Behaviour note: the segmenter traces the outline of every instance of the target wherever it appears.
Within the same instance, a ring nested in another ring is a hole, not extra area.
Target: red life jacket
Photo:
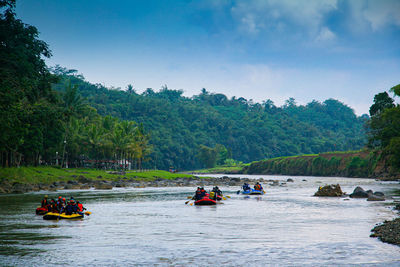
[[[83,206],[80,202],[78,205],[78,211],[83,212]]]

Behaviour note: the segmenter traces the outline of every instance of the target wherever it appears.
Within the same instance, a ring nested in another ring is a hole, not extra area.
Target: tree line
[[[368,147],[371,149],[382,151],[383,155],[389,159],[390,165],[394,170],[400,170],[400,105],[395,103],[393,97],[392,99],[386,91],[374,96],[374,102],[369,111],[371,118],[368,123]],[[400,83],[388,90],[396,97],[400,97]]]
[[[46,43],[38,39],[38,31],[34,26],[28,25],[15,17],[15,0],[0,0],[0,123],[2,131],[0,137],[0,166],[7,167],[25,165],[56,164],[65,167],[69,164],[76,167],[81,166],[91,161],[93,167],[107,167],[106,163],[113,162],[107,165],[120,165],[127,166],[126,161],[130,162],[140,169],[150,151],[149,136],[142,125],[132,121],[126,121],[109,116],[100,116],[96,110],[80,95],[78,87],[69,83],[64,83],[62,91],[56,91],[51,87],[60,81],[60,77],[46,66],[43,58],[51,57],[50,49]]]
[[[182,90],[169,89],[165,84],[159,91],[148,88],[139,94],[132,84],[127,86],[126,91],[119,88],[107,88],[100,84],[93,84],[87,81],[75,70],[68,70],[59,66],[53,70],[62,80],[53,87],[56,91],[62,91],[67,83],[76,85],[89,104],[103,116],[110,115],[125,120],[133,120],[142,124],[151,134],[150,143],[153,148],[146,166],[167,169],[171,167],[182,170],[211,166],[217,164],[218,149],[222,146],[227,150],[227,159],[246,162],[275,157],[326,152],[330,151],[359,150],[366,144],[365,123],[369,119],[368,115],[357,117],[352,109],[338,100],[330,99],[323,102],[313,101],[305,105],[298,105],[293,98],[288,99],[284,105],[278,108],[270,99],[258,104],[244,98],[228,97],[223,94],[212,93],[203,88],[197,96],[185,97]]]

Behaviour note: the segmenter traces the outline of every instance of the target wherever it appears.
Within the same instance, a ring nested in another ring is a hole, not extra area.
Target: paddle
[[[184,203],[187,204],[191,201],[189,200]]]
[[[187,196],[187,199],[192,199],[194,197],[190,196]]]
[[[239,191],[238,189],[237,194],[240,194],[240,190]]]
[[[91,212],[87,211],[83,213],[88,216],[92,213]]]

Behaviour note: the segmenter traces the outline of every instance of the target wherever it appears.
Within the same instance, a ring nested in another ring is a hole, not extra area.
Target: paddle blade
[[[192,199],[192,196],[187,196],[187,199]]]
[[[222,200],[227,200],[227,198],[225,197],[221,197],[224,199]]]
[[[226,196],[227,198],[231,198],[231,196],[227,195]]]
[[[187,201],[186,200],[185,204],[188,204],[190,201],[191,200]]]
[[[193,203],[190,203],[191,206],[193,206]]]
[[[84,214],[88,216],[92,213],[88,211],[87,210]]]

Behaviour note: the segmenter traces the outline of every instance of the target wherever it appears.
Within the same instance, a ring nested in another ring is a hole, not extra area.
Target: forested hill
[[[212,148],[219,144],[223,145],[226,149],[225,157],[245,162],[281,156],[318,153],[332,151],[354,150],[362,148],[366,143],[364,124],[367,117],[357,117],[352,109],[339,101],[332,99],[327,100],[322,103],[313,101],[305,105],[297,105],[293,99],[289,99],[282,107],[276,107],[270,99],[260,104],[241,98],[234,98],[229,99],[223,94],[210,93],[203,89],[200,94],[190,98],[182,96],[182,90],[169,90],[166,86],[157,92],[150,89],[138,95],[130,85],[126,91],[114,89],[108,89],[101,85],[88,83],[80,76],[59,67],[55,72],[61,77],[61,81],[53,86],[55,90],[62,91],[69,82],[78,85],[81,95],[97,110],[100,115],[109,115],[126,120],[132,120],[143,124],[146,131],[150,133],[150,141],[153,145],[153,151],[146,166],[153,168],[166,169],[172,166],[180,170],[186,170],[202,167],[199,152],[201,147],[204,151],[205,146]]]

